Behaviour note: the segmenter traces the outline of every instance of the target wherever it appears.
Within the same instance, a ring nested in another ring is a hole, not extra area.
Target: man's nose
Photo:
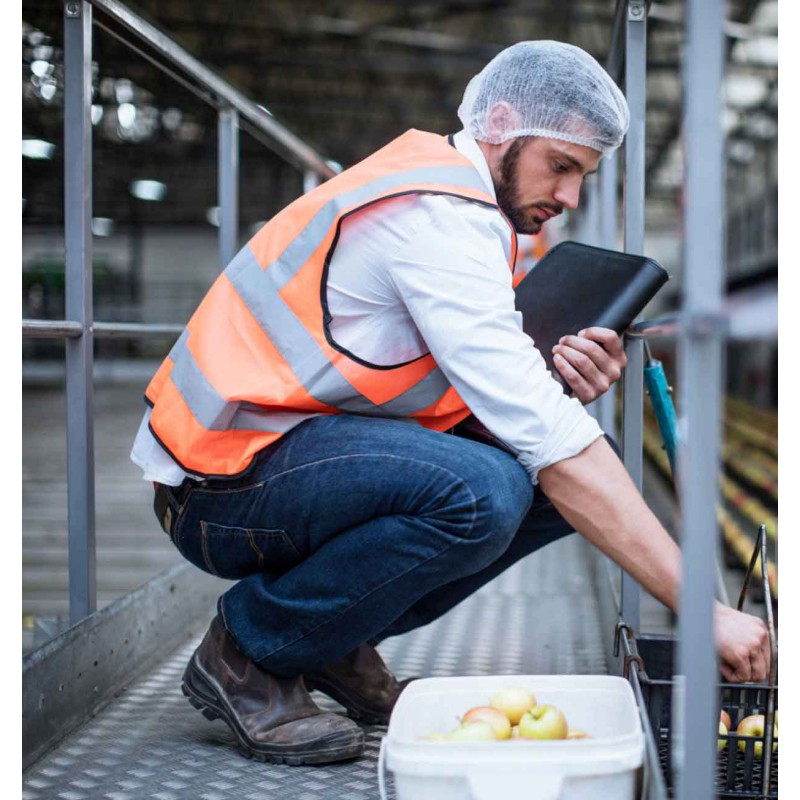
[[[558,184],[554,197],[555,201],[569,210],[574,210],[578,207],[580,194],[581,181],[573,179],[568,181],[563,181]]]

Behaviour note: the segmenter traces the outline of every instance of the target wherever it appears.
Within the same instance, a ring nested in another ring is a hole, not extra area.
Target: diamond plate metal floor
[[[250,761],[237,754],[234,736],[222,721],[208,722],[192,708],[179,690],[182,671],[198,640],[192,639],[24,774],[22,800],[270,800],[374,800],[378,797],[377,758],[384,726],[366,726],[366,750],[360,758],[349,762],[317,767],[291,767]],[[441,619],[421,629],[382,643],[379,650],[398,677],[497,674],[605,674],[607,670],[594,587],[584,561],[586,543],[576,535],[551,545],[510,570]],[[316,692],[313,698],[326,710],[341,710],[338,705]]]

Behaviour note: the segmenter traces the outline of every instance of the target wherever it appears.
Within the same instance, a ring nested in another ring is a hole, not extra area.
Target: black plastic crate
[[[732,723],[730,731],[723,749],[717,753],[715,792],[719,798],[762,798],[763,757],[755,757],[755,746],[759,741],[763,751],[764,737],[744,737],[735,734],[736,727],[743,718],[752,714],[766,714],[768,684],[740,684],[720,683],[721,708],[729,713]],[[636,636],[636,648],[645,665],[645,673],[639,672],[639,679],[648,716],[657,745],[661,768],[671,798],[675,790],[672,784],[671,740],[674,641],[671,637],[652,635]],[[773,747],[767,798],[778,798],[778,749]],[[744,743],[744,753],[739,748],[739,741]],[[775,688],[775,708],[779,707]]]

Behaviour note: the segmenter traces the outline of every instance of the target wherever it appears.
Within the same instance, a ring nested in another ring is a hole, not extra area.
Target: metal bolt
[[[65,5],[65,10],[66,16],[71,17],[76,17],[80,16],[80,9],[81,11],[80,3],[76,0],[69,0]]]
[[[629,12],[631,17],[638,18],[642,16],[644,11],[643,5],[638,3],[632,4],[629,8]]]

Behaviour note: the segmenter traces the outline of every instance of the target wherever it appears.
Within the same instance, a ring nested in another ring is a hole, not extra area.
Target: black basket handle
[[[766,525],[761,524],[751,560],[745,576],[743,587],[737,605],[737,610],[742,611],[744,602],[755,565],[760,555],[763,588],[765,599],[765,606],[770,646],[770,658],[769,687],[767,695],[767,705],[765,723],[765,732],[762,793],[763,798],[768,797],[769,788],[774,730],[775,698],[775,692],[777,688],[777,645],[774,626],[771,591],[768,578],[767,565],[767,546]]]

